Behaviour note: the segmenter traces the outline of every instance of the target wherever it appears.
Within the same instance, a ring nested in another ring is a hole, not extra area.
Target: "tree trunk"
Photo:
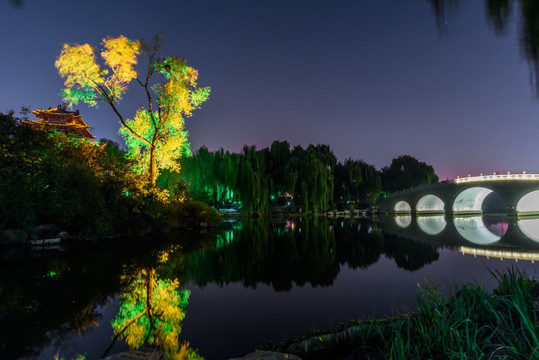
[[[156,184],[157,173],[156,168],[156,145],[155,143],[150,146],[150,175],[149,173],[150,179],[150,184],[153,186],[157,185]]]
[[[146,297],[147,302],[146,306],[148,310],[148,315],[150,323],[150,327],[147,334],[144,345],[148,347],[148,342],[151,336],[154,326],[155,320],[153,314],[153,297],[154,275],[154,270],[149,268],[147,276],[147,299]]]

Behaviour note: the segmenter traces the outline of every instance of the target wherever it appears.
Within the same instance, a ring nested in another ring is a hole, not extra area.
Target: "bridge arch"
[[[517,224],[522,233],[528,238],[536,242],[539,242],[539,219],[535,218],[531,218],[533,219],[518,219]]]
[[[458,194],[453,203],[452,208],[453,213],[457,214],[460,213],[482,213],[482,204],[484,200],[493,190],[483,187],[472,187],[464,190]]]
[[[427,234],[433,236],[438,234],[442,232],[445,228],[447,224],[444,215],[438,216],[423,216],[417,217],[416,222],[420,229]]]
[[[516,208],[517,213],[522,214],[539,214],[539,190],[535,190],[523,196],[517,203]]]
[[[444,212],[445,207],[445,203],[437,195],[427,194],[419,199],[416,206],[416,212],[428,212],[432,213],[437,212]]]
[[[477,245],[487,245],[492,244],[500,240],[501,237],[491,232],[487,227],[483,221],[482,216],[475,216],[471,217],[457,217],[453,219],[454,225],[456,230],[462,237],[468,241]]]
[[[394,207],[394,212],[397,213],[411,213],[411,206],[405,201],[400,201],[396,203]]]
[[[395,216],[395,224],[401,228],[406,228],[411,224],[412,220],[412,219],[411,215],[403,215],[399,216]]]

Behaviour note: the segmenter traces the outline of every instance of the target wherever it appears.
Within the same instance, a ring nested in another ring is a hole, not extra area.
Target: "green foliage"
[[[217,207],[226,202],[241,202],[246,213],[267,213],[277,202],[273,201],[278,195],[291,194],[295,203],[304,212],[322,212],[337,206],[351,206],[368,205],[375,202],[381,190],[381,178],[374,167],[362,161],[346,160],[344,164],[338,163],[331,149],[326,145],[309,145],[305,150],[299,145],[290,150],[290,144],[285,141],[274,141],[269,148],[258,150],[254,147],[244,146],[240,155],[219,150],[211,153],[203,146],[192,157],[182,159],[182,175],[193,198]]]
[[[112,214],[107,206],[107,194],[113,191],[115,183],[110,180],[110,164],[103,163],[104,151],[100,146],[84,140],[75,139],[55,131],[45,132],[31,129],[10,116],[0,114],[3,131],[0,135],[2,150],[0,156],[0,165],[3,169],[0,184],[0,212],[2,220],[0,227],[21,227],[29,230],[38,223],[51,223],[66,225],[68,230],[84,233],[90,231],[102,235],[112,230],[109,218]]]
[[[80,354],[71,360],[85,360],[87,356]],[[57,354],[55,354],[53,359],[56,360],[64,360],[64,357],[59,357],[59,355]]]
[[[211,153],[203,146],[193,156],[182,160],[183,176],[193,197],[214,206],[219,206],[224,202],[241,202],[246,213],[268,213],[271,205],[270,197],[287,193],[292,195],[296,203],[301,206],[303,211],[325,211],[333,206],[334,179],[333,170],[336,165],[336,159],[329,147],[325,145],[310,146],[306,149],[295,147],[291,152],[289,143],[276,141],[268,148],[258,150],[253,146],[244,146],[240,154],[232,154],[221,150]]]
[[[208,224],[215,225],[221,222],[222,220],[221,216],[214,209],[210,208],[203,203],[189,198],[186,198],[179,206],[177,216],[185,221],[190,222],[200,221]]]

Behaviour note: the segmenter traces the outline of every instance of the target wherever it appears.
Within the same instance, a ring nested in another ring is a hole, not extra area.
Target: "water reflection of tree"
[[[437,246],[433,245],[424,244],[408,239],[401,237],[388,234],[385,234],[384,252],[388,258],[393,258],[395,261],[398,267],[410,271],[415,271],[423,267],[428,264],[438,260],[439,256]]]
[[[240,281],[246,287],[255,288],[259,283],[268,284],[278,291],[289,291],[294,284],[300,286],[309,283],[313,286],[332,286],[343,264],[353,269],[366,268],[378,262],[383,254],[396,262],[399,267],[407,270],[414,271],[438,259],[437,247],[424,244],[383,234],[376,224],[353,219],[339,220],[324,218],[297,218],[289,220],[273,220],[261,219],[257,221],[246,221],[243,227],[221,234],[222,240],[218,242],[219,246],[210,247],[201,252],[194,254],[182,264],[186,279],[202,287],[212,282],[222,285]],[[234,239],[225,241],[224,238]]]
[[[102,322],[102,310],[123,285],[121,281],[126,269],[139,269],[155,267],[160,278],[172,279],[181,276],[182,265],[191,252],[198,251],[207,243],[215,239],[215,234],[209,232],[205,235],[189,232],[181,234],[181,240],[176,233],[164,234],[151,238],[94,242],[67,247],[62,251],[33,252],[28,254],[24,248],[6,251],[1,254],[0,271],[0,359],[13,359],[36,356],[47,346],[59,346],[75,339],[75,335],[84,332]],[[101,355],[103,349],[87,349],[90,357]],[[171,256],[156,267],[156,260],[166,252]],[[67,353],[59,355],[65,358],[70,357]],[[182,244],[180,247],[171,244]]]
[[[273,286],[277,291],[289,291],[294,284],[301,286],[309,282],[312,286],[331,286],[338,275],[342,264],[346,264],[353,268],[365,268],[377,262],[383,250],[383,240],[381,234],[366,223],[361,224],[358,220],[349,220],[341,222],[324,218],[297,218],[290,220],[279,220],[269,221],[265,219],[246,222],[242,229],[232,230],[232,235],[224,233],[222,237],[233,237],[233,241],[219,243],[227,245],[205,249],[202,253],[195,254],[188,260],[186,274],[190,280],[202,286],[212,282],[222,285],[240,281],[247,287],[255,287],[259,282]]]
[[[126,287],[121,296],[121,305],[118,313],[112,323],[113,330],[116,335],[115,339],[120,338],[124,339],[130,348],[146,347],[151,345],[164,352],[169,359],[186,359],[190,350],[187,342],[180,345],[179,338],[181,330],[181,323],[185,316],[185,310],[189,297],[189,290],[179,290],[179,280],[160,279],[157,275],[155,269],[143,269],[133,274],[125,275]]]

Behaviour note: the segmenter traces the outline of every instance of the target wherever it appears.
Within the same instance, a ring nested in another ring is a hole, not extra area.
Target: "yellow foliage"
[[[179,292],[179,283],[178,279],[170,280],[159,279],[153,269],[148,270],[142,269],[136,274],[123,279],[129,281],[129,285],[121,298],[122,302],[118,314],[112,323],[114,332],[119,333],[123,331],[122,336],[131,348],[142,347],[147,338],[149,343],[166,353],[169,357],[180,352],[179,335],[181,331],[181,323],[185,317],[181,304],[187,300],[188,292],[185,299],[181,299],[183,292]],[[148,302],[148,297],[151,292],[151,297]]]
[[[137,56],[139,55],[141,46],[140,41],[132,41],[121,35],[116,38],[109,37],[103,40],[103,44],[106,50],[102,51],[101,55],[107,65],[111,68],[113,73],[108,82],[112,83],[125,84],[137,77],[137,72],[135,68],[137,61]]]
[[[179,159],[184,155],[190,154],[189,145],[184,127],[185,117],[190,117],[194,109],[198,108],[208,98],[210,91],[209,87],[197,88],[198,71],[187,65],[186,61],[180,57],[156,58],[156,52],[149,55],[150,63],[146,77],[141,83],[147,93],[152,89],[156,96],[148,96],[148,107],[138,109],[134,117],[126,120],[118,111],[116,104],[123,96],[129,83],[137,77],[136,65],[142,48],[141,42],[130,40],[123,35],[102,39],[103,49],[100,54],[103,60],[103,67],[96,62],[93,48],[89,44],[77,45],[64,44],[63,49],[55,64],[61,76],[66,79],[62,98],[72,106],[80,101],[96,107],[98,99],[111,105],[122,123],[120,133],[125,139],[130,154],[137,162],[135,169],[138,174],[149,174],[150,182],[154,186],[158,170],[167,169],[174,171],[180,171]],[[164,76],[164,81],[156,83],[152,77],[158,74]],[[151,157],[152,151],[157,156]]]
[[[92,106],[96,105],[98,100],[104,100],[110,103],[120,99],[125,91],[128,83],[138,76],[135,67],[141,46],[140,41],[132,41],[123,36],[115,38],[110,37],[103,40],[103,45],[105,49],[100,53],[107,68],[104,68],[97,63],[95,58],[94,49],[88,44],[78,45],[64,44],[61,54],[56,60],[55,65],[60,75],[65,78],[64,100],[72,105],[82,101]]]

